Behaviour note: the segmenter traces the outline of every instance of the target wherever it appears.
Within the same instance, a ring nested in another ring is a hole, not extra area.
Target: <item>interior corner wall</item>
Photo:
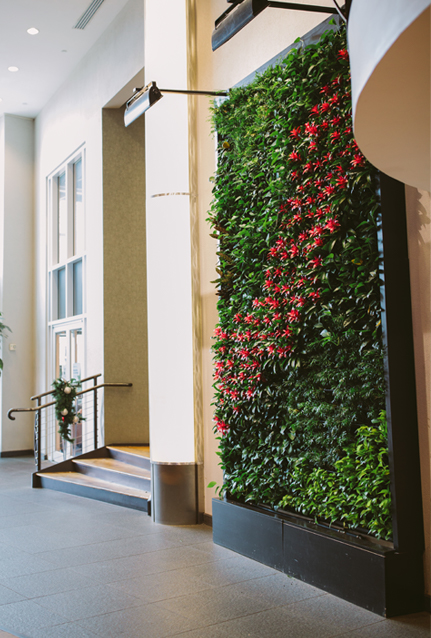
[[[431,304],[430,296],[431,286],[431,206],[430,193],[407,186],[406,191],[406,204],[410,270],[416,381],[422,489],[426,548],[425,553],[425,585],[427,594],[431,595],[431,571],[430,567],[431,559],[431,512],[430,508],[431,498],[430,480],[431,456]]]
[[[226,9],[226,0],[209,0],[204,3],[196,2],[197,20],[197,61],[196,88],[210,90],[226,90],[242,80],[293,43],[299,37],[305,34],[327,18],[326,14],[268,8],[260,14],[229,41],[213,53],[211,49],[211,35],[215,21]],[[204,441],[204,485],[215,480],[218,485],[222,484],[222,473],[216,453],[218,445],[213,429],[212,386],[213,370],[211,348],[212,342],[211,338],[217,319],[215,286],[210,282],[217,278],[216,241],[210,237],[210,228],[206,221],[212,198],[212,185],[209,179],[215,172],[216,166],[215,144],[212,134],[208,98],[200,97],[196,101],[197,127],[197,168],[199,229],[200,247],[200,264],[202,331],[201,342],[203,403]],[[212,499],[215,495],[214,488],[205,488],[205,513],[212,514]],[[323,0],[321,4],[333,7],[333,3]]]
[[[134,385],[131,389],[115,388],[105,388],[105,444],[118,443],[149,443],[147,318],[146,295],[145,174],[145,118],[139,118],[125,129],[123,109],[104,109],[102,121],[103,127],[103,219],[104,299],[104,382],[130,382]]]
[[[46,289],[47,265],[46,261],[47,245],[47,204],[46,189],[47,177],[73,153],[82,146],[86,148],[85,177],[85,190],[86,286],[86,332],[87,354],[85,375],[104,373],[103,322],[104,318],[103,265],[103,204],[102,109],[126,87],[132,92],[134,78],[144,67],[144,0],[130,0],[36,118],[36,222],[35,235],[36,257],[36,378],[34,393],[44,391],[51,382],[47,375],[48,361],[48,348],[47,335],[48,315]]]
[[[11,407],[28,407],[30,397],[34,392],[34,291],[33,268],[34,190],[34,120],[6,114],[3,118],[3,133],[1,142],[2,168],[0,179],[2,180],[0,222],[2,226],[0,252],[1,256],[1,296],[0,309],[3,314],[3,321],[11,328],[12,333],[6,332],[8,339],[3,339],[2,355],[4,367],[1,379],[2,400],[0,449],[1,453],[33,450],[33,417],[29,414],[19,415],[14,422],[7,418],[7,412]],[[15,350],[9,350],[9,344],[15,344]]]

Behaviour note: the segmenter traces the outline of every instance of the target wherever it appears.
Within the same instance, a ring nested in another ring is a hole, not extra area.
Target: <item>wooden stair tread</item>
[[[73,461],[76,465],[80,466],[93,467],[107,470],[119,473],[148,479],[151,478],[150,471],[143,468],[137,467],[128,463],[111,458],[97,458],[77,459]]]
[[[121,452],[143,457],[150,458],[150,446],[133,446],[123,445],[125,446],[119,445],[109,445],[105,447],[109,450],[117,450]]]
[[[76,472],[44,472],[44,473],[37,474],[43,478],[48,478],[60,481],[61,482],[66,482],[88,487],[135,497],[147,500],[150,498],[150,492],[145,490],[141,490],[114,483]]]

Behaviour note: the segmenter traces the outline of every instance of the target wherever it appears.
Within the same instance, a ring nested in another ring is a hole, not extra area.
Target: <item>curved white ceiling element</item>
[[[352,79],[353,123],[356,140],[361,150],[371,163],[387,174],[407,184],[431,191],[430,159],[430,0],[353,0],[349,18],[348,37]]]

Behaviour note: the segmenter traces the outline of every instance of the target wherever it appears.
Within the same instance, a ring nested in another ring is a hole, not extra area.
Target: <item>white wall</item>
[[[7,411],[13,407],[26,407],[30,405],[30,397],[34,392],[34,290],[33,267],[34,252],[33,247],[34,213],[33,164],[34,154],[34,120],[5,114],[1,121],[0,152],[2,156],[0,179],[2,183],[0,203],[0,306],[4,322],[14,331],[3,342],[2,354],[4,369],[1,379],[2,406],[0,428],[0,452],[5,453],[33,449],[33,416],[26,414],[18,415],[14,422],[7,418]],[[9,350],[9,344],[16,344],[16,351]]]
[[[103,223],[102,178],[102,108],[109,103],[118,106],[118,92],[122,95],[120,104],[130,95],[135,84],[134,78],[144,67],[144,0],[130,0],[121,12],[75,70],[36,118],[36,323],[37,345],[36,384],[35,391],[42,392],[49,381],[46,375],[46,336],[47,314],[46,285],[46,178],[79,147],[86,144],[86,224],[87,266],[87,374],[103,372]]]

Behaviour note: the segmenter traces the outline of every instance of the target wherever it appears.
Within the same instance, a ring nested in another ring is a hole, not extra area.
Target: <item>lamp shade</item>
[[[155,103],[163,97],[155,82],[152,82],[145,87],[136,91],[130,100],[126,103],[126,107],[124,115],[124,122],[126,127],[130,125],[133,121],[139,117]]]

